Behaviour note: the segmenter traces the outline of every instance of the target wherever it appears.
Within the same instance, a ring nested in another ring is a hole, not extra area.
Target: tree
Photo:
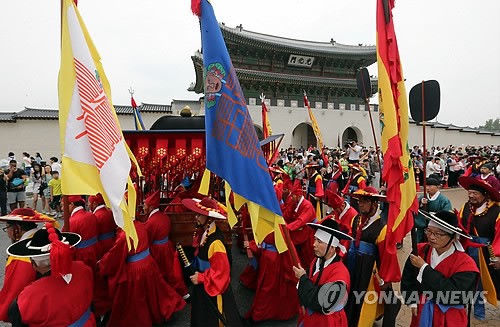
[[[481,129],[483,129],[487,131],[496,132],[500,132],[500,118],[496,118],[495,120],[491,119],[489,119],[486,121],[484,125],[478,127]]]

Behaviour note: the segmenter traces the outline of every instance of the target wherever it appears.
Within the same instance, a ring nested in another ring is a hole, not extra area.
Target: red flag
[[[262,104],[262,119],[263,131],[263,135],[264,139],[265,139],[271,135],[272,135],[272,129],[270,123],[268,119],[268,115],[267,114],[268,110],[266,104],[264,100],[266,98],[262,97],[261,96]]]
[[[419,207],[416,198],[415,181],[408,143],[408,131],[409,127],[408,106],[402,69],[392,17],[392,9],[394,5],[394,0],[378,0],[377,7],[377,50],[380,121],[382,130],[382,149],[384,156],[384,165],[382,175],[383,180],[387,183],[386,189],[387,200],[389,204],[385,242],[386,251],[396,257],[396,243],[401,241],[406,236],[413,226],[413,215]],[[383,266],[381,263],[381,275],[394,269],[393,267]]]

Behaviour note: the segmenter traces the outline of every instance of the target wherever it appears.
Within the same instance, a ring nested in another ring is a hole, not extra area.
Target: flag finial
[[[191,9],[193,13],[194,14],[199,17],[201,17],[201,0],[191,0]]]

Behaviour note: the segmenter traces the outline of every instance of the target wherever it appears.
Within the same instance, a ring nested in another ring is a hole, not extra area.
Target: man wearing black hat
[[[308,181],[307,188],[307,198],[312,204],[315,209],[317,220],[321,219],[322,215],[322,203],[321,201],[324,196],[323,177],[318,173],[319,165],[314,163],[310,164],[306,165],[306,169]]]
[[[240,316],[230,284],[230,268],[228,252],[224,242],[224,236],[216,224],[215,219],[222,221],[227,219],[227,215],[216,200],[206,197],[202,199],[183,199],[182,204],[188,209],[196,213],[195,218],[198,225],[193,236],[193,245],[196,249],[192,266],[194,271],[190,278],[194,286],[191,297],[191,326],[217,326],[223,324],[227,326],[241,326]]]
[[[404,268],[401,285],[401,289],[405,299],[405,303],[412,308],[412,326],[444,326],[452,324],[455,326],[467,326],[468,320],[465,307],[469,301],[468,292],[474,291],[479,272],[473,259],[466,254],[459,240],[460,236],[470,239],[470,236],[459,228],[457,216],[452,211],[441,211],[434,213],[420,212],[424,217],[430,221],[425,231],[429,241],[418,245],[418,256],[410,254]]]
[[[70,233],[62,233],[50,224],[46,224],[45,228],[38,230],[31,239],[22,240],[13,244],[7,249],[7,253],[12,256],[22,257],[30,259],[33,267],[41,277],[23,290],[10,306],[8,314],[13,326],[73,326],[95,325],[95,320],[91,309],[93,282],[93,271],[80,261],[71,261],[71,247],[79,243],[81,238],[78,234]]]
[[[307,225],[316,230],[314,237],[314,254],[316,259],[312,262],[308,274],[300,265],[292,267],[296,276],[299,280],[298,289],[299,298],[302,308],[299,319],[299,325],[306,326],[347,326],[347,318],[343,308],[346,302],[350,284],[350,279],[348,270],[342,262],[340,255],[337,254],[337,249],[345,254],[346,250],[339,240],[352,240],[352,237],[340,231],[338,225],[334,220],[326,219],[321,224],[309,223]]]
[[[400,301],[396,299],[391,284],[399,281],[400,277],[397,254],[386,251],[385,245],[386,223],[381,219],[379,205],[379,201],[385,201],[386,196],[378,194],[375,188],[369,186],[362,190],[356,190],[351,196],[359,201],[359,214],[352,221],[352,235],[354,239],[351,243],[347,257],[347,265],[351,278],[351,290],[348,302],[346,306],[346,311],[349,321],[349,326],[361,326],[372,325],[381,313],[377,310],[378,302],[367,301],[366,291],[378,289],[385,291],[387,296],[383,299],[383,326],[395,326],[395,321],[401,305]],[[361,298],[358,294],[364,294]]]
[[[9,256],[5,266],[5,276],[3,286],[0,292],[0,321],[8,321],[7,311],[10,304],[26,286],[35,281],[36,273],[33,269],[29,258],[25,258]],[[54,219],[38,213],[32,209],[28,208],[17,208],[8,215],[0,217],[0,221],[5,221],[6,225],[3,229],[6,233],[13,243],[18,241],[27,239],[32,237],[37,230],[37,223],[44,222],[54,222]]]
[[[498,202],[500,201],[500,193],[493,188],[489,183],[477,178],[461,176],[459,180],[460,185],[468,191],[468,200],[461,209],[459,215],[459,220],[464,227],[466,232],[472,236],[472,241],[467,244],[467,253],[473,258],[480,270],[481,276],[478,286],[479,291],[487,291],[486,298],[490,303],[496,306],[498,297],[500,299],[500,271],[493,269],[492,262],[500,258],[500,207]],[[479,319],[485,319],[485,313],[484,303],[476,301],[474,305],[474,315]]]
[[[452,210],[452,206],[450,200],[444,195],[439,191],[440,184],[438,180],[434,178],[427,178],[426,183],[426,189],[427,195],[425,199],[422,194],[418,199],[420,209],[429,212],[437,212],[443,210]],[[417,233],[417,244],[426,241],[425,237],[424,230],[427,226],[428,220],[419,212],[415,217],[414,221],[415,223],[414,225],[416,229]]]

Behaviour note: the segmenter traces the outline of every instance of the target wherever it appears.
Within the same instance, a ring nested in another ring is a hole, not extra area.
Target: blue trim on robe
[[[157,245],[166,244],[169,240],[169,236],[166,237],[162,239],[156,240],[155,239],[152,243],[152,244]]]
[[[89,307],[80,318],[76,321],[68,326],[69,327],[81,327],[85,325],[85,324],[89,319],[91,315],[91,311]]]
[[[98,235],[98,239],[99,241],[103,241],[111,238],[115,236],[115,233],[113,232],[107,232],[109,233],[105,233]]]
[[[141,252],[137,253],[133,255],[129,255],[127,258],[127,262],[136,262],[144,259],[150,255],[150,252],[148,247],[147,249]]]
[[[75,246],[75,248],[80,249],[82,249],[87,248],[96,244],[98,240],[97,236],[96,236],[86,240],[83,240]]]
[[[434,308],[435,308],[434,304],[436,304],[435,302],[428,300],[427,300],[422,307],[420,319],[419,323],[419,327],[432,327],[433,325]],[[450,308],[463,309],[465,305],[448,305],[440,304],[438,303],[437,305],[441,312],[446,313]]]

